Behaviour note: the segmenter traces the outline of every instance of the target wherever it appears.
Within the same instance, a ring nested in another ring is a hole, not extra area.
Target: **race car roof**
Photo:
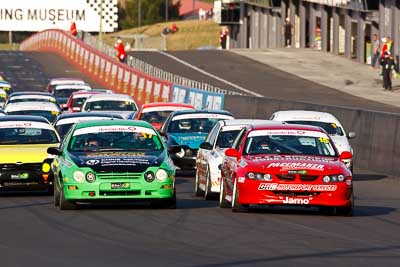
[[[36,99],[51,100],[49,101],[53,100],[55,103],[55,99],[54,95],[42,95],[32,94],[28,94],[24,95],[14,95],[9,97],[9,100],[24,99]]]
[[[78,112],[76,113],[71,113],[61,114],[54,123],[54,125],[57,125],[59,121],[66,120],[72,120],[80,118],[86,118],[84,117],[90,118],[97,117],[95,118],[100,118],[102,117],[107,118],[124,119],[124,117],[118,114],[107,113],[101,112]]]
[[[49,83],[50,85],[63,84],[85,84],[85,82],[83,80],[74,78],[52,78]]]
[[[119,126],[117,125],[126,126],[137,126],[149,128],[153,129],[152,125],[144,121],[134,120],[101,120],[99,121],[90,121],[80,122],[76,124],[76,128],[74,129],[77,129],[95,126],[113,126],[111,125]]]
[[[88,97],[95,94],[99,94],[102,92],[90,91],[80,91],[72,93],[71,97],[74,98],[72,99],[79,98]]]
[[[55,90],[74,89],[89,90],[91,90],[91,87],[87,84],[63,84],[61,85],[56,85]]]
[[[4,109],[6,112],[10,112],[22,110],[35,110],[54,111],[60,111],[60,108],[55,103],[51,102],[34,102],[29,101],[25,102],[16,102],[7,104]]]
[[[316,121],[330,123],[334,123],[338,125],[341,125],[339,121],[333,115],[329,113],[313,111],[295,110],[290,110],[286,111],[280,111],[276,112],[272,115],[272,119],[278,121]]]
[[[131,96],[124,94],[117,94],[103,93],[99,93],[101,94],[96,94],[92,95],[86,100],[87,102],[104,101],[104,100],[111,101],[124,101],[135,102]]]
[[[188,104],[175,103],[167,102],[155,102],[157,103],[153,103],[143,104],[141,107],[142,113],[144,113],[156,111],[167,111],[186,110],[194,110],[194,108],[192,105]]]
[[[174,111],[172,114],[172,116],[175,116],[189,114],[196,114],[200,113],[209,114],[219,114],[231,116],[233,117],[233,116],[230,112],[223,110],[202,110],[196,109],[194,110],[188,110]]]
[[[279,125],[283,123],[275,121],[267,120],[249,119],[236,119],[234,120],[223,120],[218,123],[220,123],[224,126],[228,126],[245,125],[249,125],[262,124]]]
[[[4,116],[0,117],[0,122],[7,121],[27,121],[40,122],[44,123],[49,124],[48,120],[45,118],[40,116],[22,115],[6,115],[8,116]]]

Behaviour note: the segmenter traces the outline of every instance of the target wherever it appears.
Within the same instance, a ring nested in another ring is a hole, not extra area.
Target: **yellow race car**
[[[53,188],[53,175],[51,172],[51,163],[53,159],[47,152],[47,147],[58,147],[59,143],[59,138],[58,134],[52,125],[45,118],[37,116],[13,115],[0,117],[0,189],[42,189],[52,192]]]

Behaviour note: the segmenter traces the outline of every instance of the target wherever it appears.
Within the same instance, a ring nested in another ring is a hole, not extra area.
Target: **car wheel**
[[[74,203],[70,202],[65,199],[65,196],[64,189],[61,189],[60,192],[60,202],[59,206],[60,210],[73,210],[77,208],[77,205]]]
[[[208,170],[207,174],[206,183],[205,189],[206,189],[204,193],[205,200],[210,200],[212,199],[211,184],[211,180],[210,173]]]
[[[199,178],[198,171],[196,171],[195,180],[195,196],[200,197],[204,195],[204,193],[199,187]]]
[[[219,202],[220,208],[229,208],[230,206],[229,202],[225,199],[226,195],[225,187],[223,181],[221,177],[220,187],[220,191]]]
[[[239,203],[238,198],[239,200],[239,195],[237,183],[237,179],[235,179],[234,187],[233,189],[232,204],[231,202],[232,207],[232,211],[235,212],[248,212],[248,205],[244,205]]]
[[[173,197],[166,202],[165,207],[165,208],[170,209],[176,209],[176,192],[174,188]]]
[[[53,200],[54,206],[58,207],[59,205],[60,207],[60,193],[56,185],[54,185],[54,192],[53,196],[54,202]]]

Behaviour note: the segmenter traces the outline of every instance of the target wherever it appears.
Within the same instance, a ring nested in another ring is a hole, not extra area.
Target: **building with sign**
[[[380,38],[388,36],[393,39],[393,52],[398,56],[400,43],[399,37],[400,29],[400,1],[396,0],[220,0],[215,2],[215,19],[222,25],[228,26],[230,31],[229,44],[231,48],[275,48],[284,46],[284,32],[283,27],[285,22],[288,18],[292,26],[291,43],[293,47],[301,48],[310,47],[337,54],[342,54],[349,58],[355,58],[361,62],[368,62],[370,55],[370,38],[375,32]]]

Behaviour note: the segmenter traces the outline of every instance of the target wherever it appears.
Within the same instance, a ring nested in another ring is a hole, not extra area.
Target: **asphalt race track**
[[[178,201],[176,210],[150,209],[147,205],[86,207],[75,211],[61,211],[53,206],[52,196],[36,194],[0,194],[0,266],[86,266],[216,266],[400,266],[400,179],[358,170],[355,185],[356,206],[354,217],[340,217],[320,215],[317,209],[287,208],[270,208],[256,209],[247,214],[233,213],[228,209],[219,209],[217,201],[206,201],[193,195],[193,175],[179,176],[176,183]],[[83,77],[64,61],[51,54],[9,52],[0,54],[0,72],[10,76],[20,91],[28,81],[44,85],[48,78],[62,76]],[[48,68],[50,60],[56,67]],[[23,67],[21,62],[28,62]]]

